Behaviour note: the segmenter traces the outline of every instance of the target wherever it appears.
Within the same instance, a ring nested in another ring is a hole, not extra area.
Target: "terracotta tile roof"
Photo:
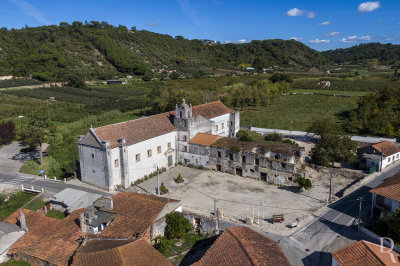
[[[119,193],[113,196],[113,210],[103,210],[120,215],[98,236],[102,238],[106,237],[113,238],[128,238],[137,237],[136,234],[140,236],[149,228],[153,225],[154,221],[168,203],[178,202],[180,201],[154,196],[131,192],[125,192],[123,193]]]
[[[94,131],[101,141],[109,141],[112,148],[118,146],[118,139],[125,138],[127,145],[131,145],[136,143],[172,132],[177,130],[173,123],[175,115],[175,111],[174,111],[164,113],[132,120],[120,123],[95,128]],[[202,116],[209,119],[233,112],[232,110],[228,108],[220,101],[216,101],[199,105],[192,107],[192,113],[195,118],[201,115]]]
[[[209,146],[219,139],[219,136],[215,135],[208,134],[204,133],[198,133],[195,137],[190,140],[189,143],[194,144],[198,144],[202,145]]]
[[[67,265],[70,259],[79,245],[78,241],[84,237],[84,233],[80,231],[79,223],[76,221],[79,217],[80,213],[84,211],[84,209],[78,210],[64,219],[65,220],[59,220],[54,218],[46,217],[44,213],[27,210],[23,210],[29,231],[12,246],[8,253],[9,255],[18,254],[25,254],[56,265]],[[18,210],[8,217],[5,221],[12,224],[19,224],[20,211]]]
[[[346,247],[336,251],[331,254],[335,259],[341,266],[366,265],[398,265],[399,259],[399,254],[393,251],[390,252],[395,260],[395,264],[391,259],[391,255],[388,253],[383,253],[389,251],[389,248],[384,248],[384,252],[381,252],[381,246],[372,243],[367,241],[362,240]]]
[[[382,153],[382,148],[383,150],[384,156],[390,156],[392,155],[400,152],[400,148],[399,148],[394,144],[391,142],[385,141],[374,144],[372,144],[371,147]]]
[[[207,103],[195,106],[192,107],[192,113],[195,118],[199,115],[209,119],[233,112],[234,111],[225,106],[222,102],[218,101],[214,101],[214,102]]]
[[[173,265],[162,255],[156,250],[144,239],[140,239],[133,242],[128,243],[121,241],[120,245],[114,241],[109,241],[109,249],[105,248],[107,245],[107,241],[103,241],[103,243],[99,243],[99,241],[89,241],[86,245],[79,249],[73,260],[73,265],[99,265],[97,266],[119,265]]]
[[[376,187],[370,190],[370,192],[381,196],[395,200],[400,202],[400,173],[396,173],[395,175],[389,178],[382,183]]]
[[[119,123],[105,126],[94,129],[95,134],[103,141],[109,141],[112,148],[118,146],[118,139],[125,138],[126,144],[130,145],[175,131],[177,131],[173,124],[174,112],[168,112],[160,114]]]
[[[218,237],[202,258],[197,262],[194,265],[263,265],[278,265],[276,266],[290,265],[288,260],[277,243],[247,227],[234,227],[228,229]]]

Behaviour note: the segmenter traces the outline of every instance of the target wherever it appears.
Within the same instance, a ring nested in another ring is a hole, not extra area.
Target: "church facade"
[[[176,111],[169,112],[96,128],[90,128],[86,135],[80,136],[78,140],[81,172],[82,181],[107,190],[113,190],[118,187],[126,188],[139,179],[154,172],[159,168],[170,168],[179,162],[183,164],[206,165],[206,158],[193,153],[189,142],[199,134],[206,134],[223,137],[234,137],[239,129],[239,112],[234,112],[219,101],[193,106],[182,100],[181,104],[176,106]],[[203,158],[203,162],[199,162],[197,158]]]

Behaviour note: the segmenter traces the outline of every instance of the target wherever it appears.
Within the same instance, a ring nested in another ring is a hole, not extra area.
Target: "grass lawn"
[[[181,239],[168,240],[165,238],[163,238],[162,241],[165,241],[166,245],[164,245],[163,249],[158,250],[167,258],[174,257],[172,260],[177,261],[183,258],[187,252],[188,251],[199,241],[201,241],[206,238],[206,236],[199,234],[192,233],[188,233]]]
[[[13,213],[18,209],[25,205],[28,202],[34,197],[34,195],[20,191],[18,192],[12,196],[11,196],[9,200],[0,205],[0,220],[3,220]]]
[[[358,97],[351,97],[347,98],[337,97],[332,97],[320,95],[301,95],[288,95],[280,97],[276,102],[271,105],[266,107],[248,108],[240,110],[241,126],[252,126],[265,128],[282,129],[291,130],[291,120],[292,122],[292,129],[297,130],[306,131],[313,121],[317,118],[325,116],[331,117],[334,121],[340,124],[346,120],[340,115],[357,107],[357,103]]]
[[[47,218],[48,217],[50,217],[62,220],[63,219],[66,217],[65,213],[61,211],[53,209],[52,209],[50,210],[46,213]]]
[[[12,259],[8,260],[8,261],[1,264],[0,265],[3,266],[30,266],[31,264],[26,261],[21,260],[17,260]]]
[[[38,197],[34,199],[28,204],[23,208],[31,210],[36,210],[45,206],[47,202],[44,201],[42,197]]]
[[[35,175],[39,175],[40,174],[40,170],[42,169],[46,172],[44,173],[47,174],[49,173],[49,163],[51,160],[52,159],[48,156],[44,157],[43,158],[43,164],[41,165],[37,162],[39,162],[39,159],[35,160],[31,160],[24,163],[22,167],[20,168],[19,172],[29,174]]]
[[[330,90],[326,90],[320,89],[322,90],[310,89],[297,89],[292,92],[294,93],[318,93],[330,95],[340,95],[349,96],[360,97],[364,96],[368,94],[368,92],[360,91],[348,91]]]

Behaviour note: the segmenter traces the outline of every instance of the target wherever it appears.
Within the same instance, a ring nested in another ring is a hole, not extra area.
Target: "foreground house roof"
[[[84,233],[80,231],[80,226],[76,221],[84,210],[79,210],[66,217],[64,220],[60,220],[50,217],[46,217],[44,213],[27,210],[21,210],[25,216],[26,223],[28,227],[29,231],[15,243],[11,247],[7,255],[14,255],[25,254],[56,265],[66,265],[76,250],[79,246],[79,241],[84,237]],[[20,211],[18,210],[5,219],[6,222],[16,225],[19,224],[20,215]]]
[[[190,140],[189,143],[193,144],[197,144],[207,146],[209,146],[215,142],[219,139],[219,136],[210,134],[202,133],[198,133],[195,137]]]
[[[102,238],[135,238],[139,237],[145,233],[147,229],[151,227],[158,217],[162,216],[163,211],[168,204],[174,204],[179,205],[179,201],[160,197],[132,192],[126,192],[122,193],[119,193],[113,196],[113,209],[109,210],[101,209],[104,211],[116,214],[116,219],[98,235],[95,237]],[[172,207],[170,211],[173,211]]]
[[[373,144],[370,146],[379,152],[382,153],[382,149],[383,151],[383,156],[387,157],[400,152],[400,148],[399,148],[394,144],[388,141],[385,141],[374,144]]]
[[[290,263],[277,243],[247,227],[234,227],[228,229],[218,237],[202,258],[197,262],[194,265],[244,265],[275,265],[279,266],[290,265]]]
[[[370,190],[370,192],[390,199],[395,200],[400,202],[400,173],[398,173],[393,176],[389,178],[385,181],[376,187]]]
[[[383,248],[384,252],[381,251],[381,246],[372,243],[364,240],[362,240],[346,247],[336,251],[331,254],[339,264],[343,266],[364,265],[398,265],[399,261],[399,254],[391,250],[390,252],[388,248]],[[391,258],[395,259],[394,263]]]
[[[135,241],[117,240],[93,240],[87,243],[79,249],[73,259],[73,265],[91,266],[92,265],[102,266],[117,265],[172,265],[163,255],[156,250],[144,239],[139,239]]]
[[[174,123],[175,111],[174,111],[164,113],[132,120],[120,123],[103,126],[93,129],[94,132],[100,141],[109,141],[111,149],[118,146],[118,139],[124,138],[127,145],[131,145],[159,136],[172,132],[177,130],[173,123]],[[198,105],[192,107],[192,113],[195,118],[202,116],[209,119],[234,112],[219,101],[215,101],[209,103]]]

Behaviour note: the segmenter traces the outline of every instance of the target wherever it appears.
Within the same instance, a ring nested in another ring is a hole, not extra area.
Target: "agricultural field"
[[[335,97],[320,95],[307,95],[299,94],[295,95],[291,95],[281,96],[276,102],[266,107],[246,108],[244,110],[240,110],[241,124],[242,125],[268,128],[306,131],[307,129],[316,118],[324,116],[330,117],[339,124],[343,123],[345,119],[342,114],[357,107],[357,103],[358,97]],[[292,122],[292,129],[291,126],[291,120]]]
[[[42,82],[33,79],[23,78],[18,78],[18,79],[0,80],[0,88],[6,88],[22,86],[33,85],[41,84]]]

